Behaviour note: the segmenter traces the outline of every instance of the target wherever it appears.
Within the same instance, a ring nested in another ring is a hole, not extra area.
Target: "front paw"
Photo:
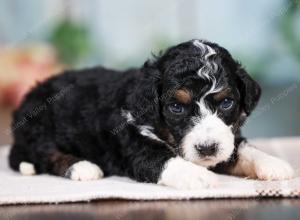
[[[95,180],[99,179],[103,177],[103,173],[101,169],[97,165],[92,163],[88,161],[80,161],[74,164],[66,171],[65,176],[66,177],[72,180],[83,181],[88,181]]]
[[[286,162],[278,158],[271,156],[265,156],[267,157],[257,159],[254,164],[255,169],[256,173],[258,179],[263,180],[285,180],[293,178],[294,174],[294,171],[292,167]]]
[[[191,162],[185,160],[179,157],[177,157],[169,160],[166,165],[165,169],[164,169],[158,182],[158,184],[162,185],[169,186],[179,189],[186,190],[197,190],[205,188],[213,187],[218,185],[217,175],[203,167],[197,165]]]

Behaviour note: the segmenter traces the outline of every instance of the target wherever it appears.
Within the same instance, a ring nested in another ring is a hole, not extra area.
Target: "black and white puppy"
[[[34,88],[26,97],[19,109],[15,111],[12,127],[14,142],[10,155],[10,166],[25,175],[45,173],[68,177],[73,180],[93,180],[112,175],[128,176],[138,181],[156,183],[182,189],[198,189],[218,184],[215,172],[243,176],[265,180],[280,180],[292,178],[294,171],[288,163],[258,150],[247,143],[240,133],[240,127],[255,107],[260,97],[260,87],[232,57],[227,50],[214,43],[200,40],[192,40],[170,48],[165,53],[151,61],[146,62],[141,68],[120,72],[99,67],[80,71],[70,71],[50,79]]]

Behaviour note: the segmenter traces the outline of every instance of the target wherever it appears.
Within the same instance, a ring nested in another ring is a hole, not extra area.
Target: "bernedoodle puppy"
[[[170,48],[158,57],[148,61],[140,68],[123,71],[116,71],[100,67],[78,71],[68,71],[36,86],[25,98],[19,109],[15,110],[12,128],[14,142],[9,159],[11,167],[25,175],[45,173],[66,177],[75,180],[94,180],[113,175],[126,176],[141,182],[150,182],[174,187],[180,189],[199,189],[216,185],[218,180],[215,172],[267,180],[282,180],[292,178],[294,171],[288,163],[265,153],[248,144],[241,135],[240,128],[257,104],[261,91],[259,86],[231,56],[227,50],[214,43],[201,40],[191,40]]]

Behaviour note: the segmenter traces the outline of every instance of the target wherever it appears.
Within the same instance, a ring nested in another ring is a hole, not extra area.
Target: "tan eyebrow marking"
[[[175,93],[175,97],[178,101],[182,103],[187,104],[191,102],[192,98],[191,92],[184,88],[182,89],[176,90]]]
[[[229,96],[231,91],[231,89],[229,88],[227,88],[225,89],[220,92],[215,94],[213,97],[215,100],[220,101]]]

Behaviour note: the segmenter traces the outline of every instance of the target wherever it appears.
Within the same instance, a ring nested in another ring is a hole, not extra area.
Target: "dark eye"
[[[234,100],[229,98],[225,98],[220,104],[220,108],[223,110],[230,110],[228,109],[232,108],[233,104],[234,104]]]
[[[182,114],[184,112],[184,108],[181,104],[177,103],[173,103],[168,106],[168,107],[171,112],[175,114]]]

